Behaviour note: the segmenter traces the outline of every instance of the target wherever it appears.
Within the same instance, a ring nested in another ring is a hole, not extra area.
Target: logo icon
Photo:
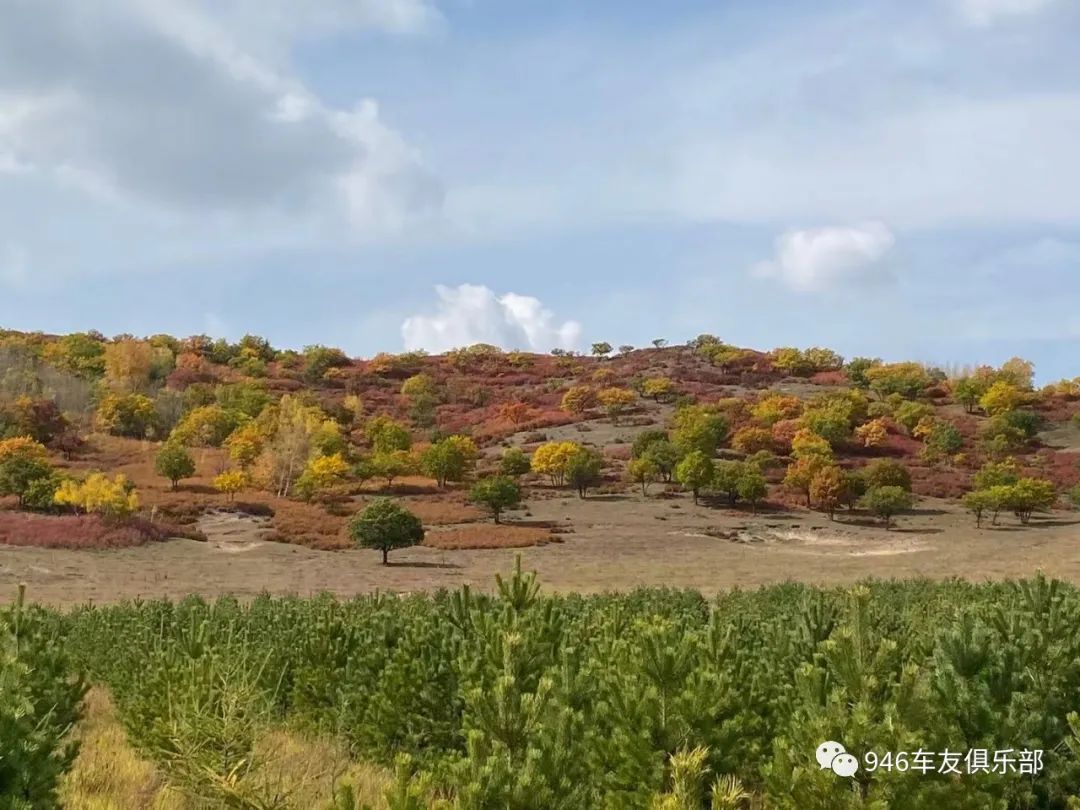
[[[848,753],[843,745],[835,741],[825,741],[817,747],[815,757],[821,769],[831,769],[836,775],[847,778],[852,776],[858,771],[859,763],[856,757]]]

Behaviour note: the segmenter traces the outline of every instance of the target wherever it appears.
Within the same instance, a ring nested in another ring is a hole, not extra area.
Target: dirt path
[[[526,567],[538,571],[544,586],[550,590],[591,592],[647,585],[690,587],[707,592],[795,579],[815,583],[846,583],[869,577],[963,577],[975,580],[1028,576],[1040,569],[1053,576],[1080,582],[1080,523],[1074,513],[1056,513],[1021,529],[1010,516],[1001,527],[976,530],[970,518],[942,502],[923,501],[917,514],[903,517],[893,532],[802,511],[751,516],[710,505],[694,506],[689,500],[609,496],[582,500],[572,497],[535,498],[529,503],[531,519],[558,520],[573,528],[562,543],[520,550]],[[67,551],[0,546],[0,595],[14,594],[16,583],[27,582],[32,600],[63,605],[141,597],[179,597],[189,594],[254,596],[261,592],[311,594],[326,590],[343,596],[377,590],[404,592],[468,584],[485,589],[492,587],[494,574],[512,568],[515,550],[451,551],[417,548],[393,552],[390,567],[380,566],[378,553],[366,551],[322,552],[261,540],[265,528],[259,521],[232,515],[209,515],[201,526],[211,539],[208,543],[180,540],[138,548],[103,551]]]

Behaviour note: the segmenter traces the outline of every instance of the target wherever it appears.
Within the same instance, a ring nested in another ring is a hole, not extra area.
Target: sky
[[[954,367],[1025,356],[1043,381],[1080,375],[1080,9],[1075,0],[757,0],[588,0],[98,0],[0,0],[0,327],[52,332],[260,334],[278,346],[337,345],[355,356],[417,348],[437,351],[478,341],[535,350],[686,340],[704,332],[753,348],[826,345],[846,354],[920,360]]]

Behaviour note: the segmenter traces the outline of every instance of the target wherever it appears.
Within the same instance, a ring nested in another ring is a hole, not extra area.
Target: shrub
[[[912,494],[907,490],[899,486],[885,485],[870,488],[861,500],[863,506],[883,519],[886,529],[890,528],[893,516],[911,507],[913,502]]]
[[[186,449],[180,443],[170,441],[162,446],[155,458],[155,470],[162,476],[169,480],[173,490],[177,489],[178,481],[191,476],[195,473],[195,462]]]
[[[868,490],[884,487],[897,487],[910,493],[912,487],[911,474],[903,464],[890,459],[879,459],[872,462],[863,469],[862,476],[866,482]]]
[[[499,467],[501,475],[515,478],[529,473],[531,469],[531,465],[529,457],[520,448],[512,447],[504,451],[501,458]]]

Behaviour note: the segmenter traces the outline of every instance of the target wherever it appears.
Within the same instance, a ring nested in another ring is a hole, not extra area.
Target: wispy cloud
[[[887,269],[882,261],[893,248],[895,237],[888,227],[878,221],[855,226],[794,230],[781,235],[776,242],[776,254],[773,259],[760,263],[753,268],[753,274],[761,278],[776,278],[795,291],[803,292],[821,292],[843,284],[879,281],[887,277]]]

